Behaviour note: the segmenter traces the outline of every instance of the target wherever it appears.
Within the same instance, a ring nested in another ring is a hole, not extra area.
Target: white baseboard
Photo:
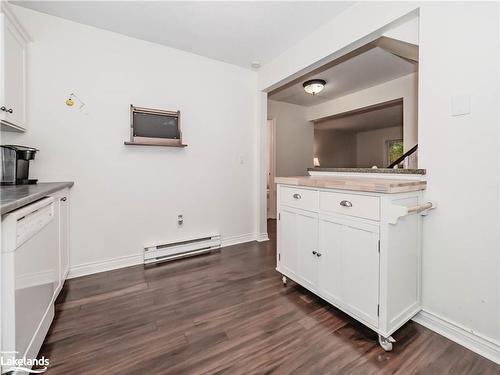
[[[143,254],[135,254],[132,255],[100,261],[85,263],[80,265],[72,266],[67,277],[69,279],[101,272],[113,270],[141,264],[143,264]],[[263,241],[268,240],[266,232],[264,237],[262,234],[250,233],[249,234],[227,237],[222,239],[222,247],[225,247],[239,244],[254,241]]]
[[[262,242],[269,241],[268,233],[261,233],[257,235],[256,239],[258,242]]]
[[[500,343],[473,332],[459,324],[450,321],[435,314],[426,311],[422,311],[412,319],[416,322],[465,347],[496,363],[500,364]]]
[[[79,265],[73,266],[70,269],[68,276],[69,279],[73,278],[92,274],[136,265],[143,263],[143,254],[135,254],[133,255],[125,256],[102,261],[90,262]]]
[[[228,237],[224,237],[222,240],[222,247],[225,247],[239,244],[248,242],[255,241],[257,236],[255,233],[250,233],[242,235]]]

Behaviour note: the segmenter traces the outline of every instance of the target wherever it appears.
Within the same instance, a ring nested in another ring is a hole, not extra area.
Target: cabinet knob
[[[352,207],[352,202],[346,200],[342,200],[340,203],[341,206],[346,207]]]
[[[65,202],[67,199],[67,197],[63,197],[59,200]]]
[[[321,253],[317,252],[316,251],[316,256],[319,257],[323,256],[322,255]]]
[[[4,106],[2,106],[1,105],[0,110],[6,112],[7,110],[8,109]]]
[[[301,195],[297,193],[295,193],[294,195],[293,193],[293,198],[298,200],[301,199]]]
[[[12,109],[8,109],[7,112],[12,114],[13,113],[13,109],[11,108]]]
[[[316,251],[312,251],[312,254],[315,255],[318,253]]]

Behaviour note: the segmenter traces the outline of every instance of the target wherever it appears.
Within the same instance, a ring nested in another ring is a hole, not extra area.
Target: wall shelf
[[[125,146],[126,145],[143,146],[155,146],[172,147],[183,148],[188,146],[185,144],[174,144],[156,143],[136,142],[124,141]]]

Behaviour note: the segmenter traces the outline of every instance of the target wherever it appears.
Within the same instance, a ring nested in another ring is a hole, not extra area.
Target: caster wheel
[[[286,286],[287,282],[287,280],[286,276],[282,276],[282,281],[284,286]]]
[[[386,351],[392,351],[393,347],[393,343],[396,341],[392,338],[392,336],[387,337],[389,338],[382,337],[384,336],[379,335],[379,343],[382,348]]]

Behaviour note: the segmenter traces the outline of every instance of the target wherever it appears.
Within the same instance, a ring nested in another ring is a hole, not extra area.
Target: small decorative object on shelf
[[[169,111],[139,107],[130,105],[130,141],[123,142],[127,145],[161,146],[174,147],[187,147],[182,142],[182,136],[180,128],[180,111]]]

